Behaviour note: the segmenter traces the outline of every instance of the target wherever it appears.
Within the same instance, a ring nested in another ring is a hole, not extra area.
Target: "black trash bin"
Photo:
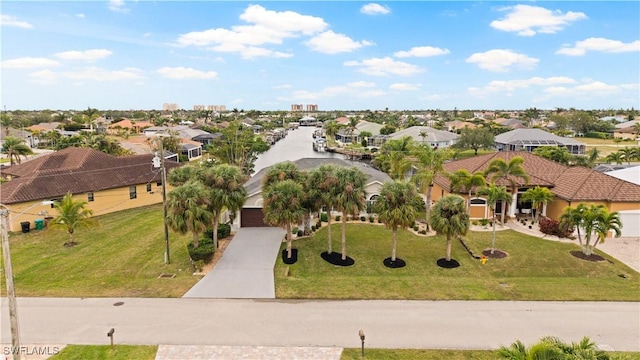
[[[23,222],[19,223],[21,224],[22,233],[26,233],[30,232],[30,222],[26,221],[27,222]]]

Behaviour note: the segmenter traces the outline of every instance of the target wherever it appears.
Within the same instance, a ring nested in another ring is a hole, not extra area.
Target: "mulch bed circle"
[[[505,252],[495,248],[493,254],[491,254],[491,249],[486,249],[482,251],[482,254],[488,258],[497,259],[499,259],[504,258],[508,256],[508,253]]]
[[[581,251],[570,251],[570,254],[578,258],[589,261],[597,262],[606,260],[605,258],[601,256],[596,254],[586,255]]]
[[[391,260],[391,257],[384,259],[383,262],[384,266],[388,267],[389,268],[401,268],[406,266],[406,262],[402,259],[400,258],[396,258],[395,262]]]
[[[292,247],[291,252],[291,256],[289,259],[287,250],[285,248],[282,252],[282,259],[285,264],[290,265],[296,263],[298,258],[298,250]]]
[[[326,261],[334,265],[341,266],[351,266],[355,264],[355,260],[347,256],[345,260],[342,260],[342,258],[341,253],[331,252],[333,253],[327,253],[326,251],[321,253],[321,257]]]
[[[460,266],[460,265],[458,261],[454,259],[452,259],[448,261],[444,258],[441,258],[436,261],[437,265],[443,268],[449,268],[447,269],[456,268]]]

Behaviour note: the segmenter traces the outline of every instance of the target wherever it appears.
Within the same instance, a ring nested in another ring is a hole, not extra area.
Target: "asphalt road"
[[[586,335],[605,349],[621,351],[640,351],[640,302],[558,302],[474,301],[299,301],[273,300],[91,298],[18,298],[22,344],[108,344],[107,331],[115,328],[114,341],[120,344],[154,344],[302,346],[360,347],[359,329],[365,332],[367,347],[386,348],[495,349],[502,345],[508,345],[518,339],[528,344],[548,335],[558,336],[566,341],[577,341]],[[10,344],[7,298],[2,298],[1,344]],[[113,306],[118,302],[125,302],[120,306]]]

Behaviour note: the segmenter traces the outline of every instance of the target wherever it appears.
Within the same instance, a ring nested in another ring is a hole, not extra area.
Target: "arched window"
[[[471,205],[486,205],[486,200],[481,198],[473,198],[475,199],[471,199],[470,204]]]

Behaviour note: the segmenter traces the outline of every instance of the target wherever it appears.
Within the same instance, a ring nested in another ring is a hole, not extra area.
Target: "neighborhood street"
[[[358,332],[361,328],[366,335],[366,346],[377,348],[429,348],[494,349],[520,339],[527,345],[546,335],[557,336],[566,341],[577,341],[586,335],[605,349],[623,351],[640,351],[640,304],[636,302],[552,302],[484,301],[336,301],[270,300],[105,298],[18,298],[22,344],[109,344],[107,333],[113,327],[115,344],[226,345],[360,347]],[[4,315],[1,320],[1,344],[11,344],[8,320]],[[7,314],[7,298],[2,298],[2,315]]]

